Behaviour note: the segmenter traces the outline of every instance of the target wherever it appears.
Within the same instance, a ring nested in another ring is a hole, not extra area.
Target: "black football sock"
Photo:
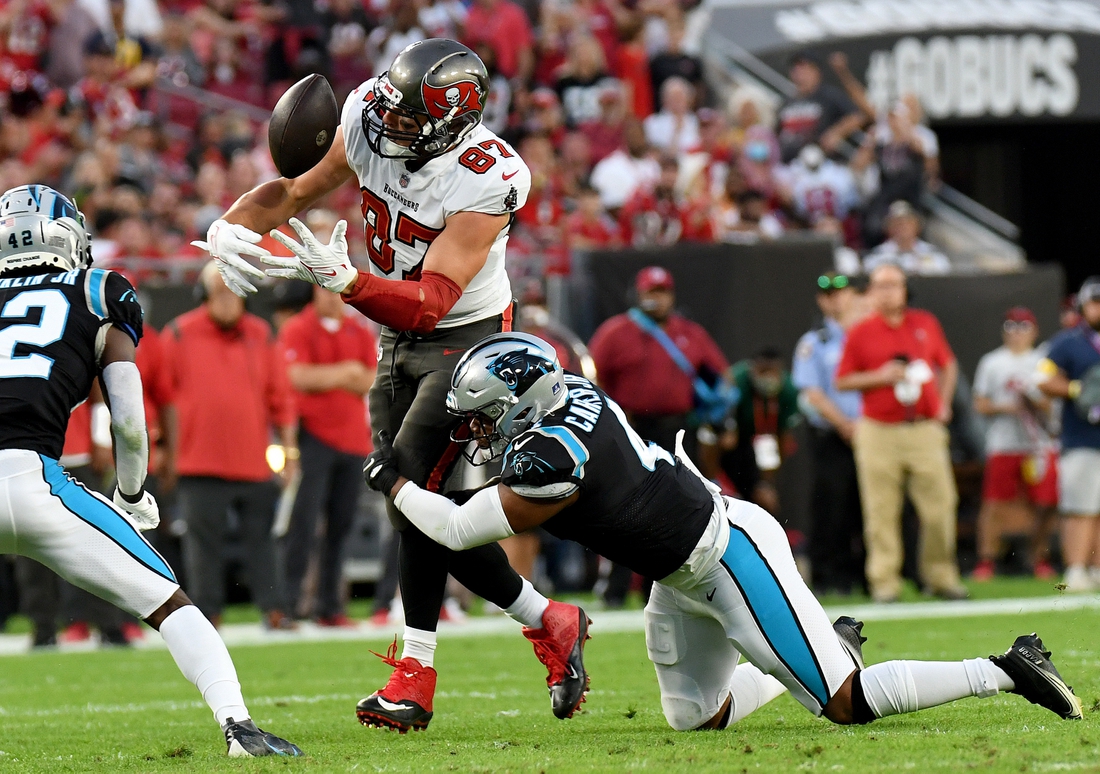
[[[451,553],[450,573],[471,592],[506,610],[518,599],[523,588],[523,579],[510,565],[503,549],[496,542],[463,551]]]

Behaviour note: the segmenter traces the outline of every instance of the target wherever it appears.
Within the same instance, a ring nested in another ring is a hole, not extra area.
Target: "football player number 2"
[[[9,300],[0,311],[0,322],[9,318],[26,318],[33,309],[41,309],[38,324],[24,323],[10,325],[0,330],[0,378],[49,378],[54,360],[44,355],[33,353],[17,356],[14,351],[19,344],[44,347],[59,341],[62,337],[70,310],[70,303],[59,289],[42,289],[23,292]]]
[[[421,224],[404,212],[398,212],[395,224],[389,210],[387,202],[369,189],[362,188],[362,210],[365,223],[365,233],[368,256],[373,264],[386,274],[393,271],[395,263],[393,240],[415,248],[417,241],[429,246],[441,231]],[[412,272],[408,272],[401,279],[418,278],[419,267]]]

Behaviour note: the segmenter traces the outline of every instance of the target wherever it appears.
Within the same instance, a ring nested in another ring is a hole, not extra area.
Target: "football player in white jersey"
[[[452,371],[465,350],[487,335],[511,329],[512,296],[504,264],[509,225],[529,193],[530,172],[515,150],[480,123],[490,82],[485,66],[471,50],[453,40],[433,39],[413,44],[398,54],[388,71],[364,83],[347,98],[332,148],[318,165],[298,178],[270,181],[244,195],[210,228],[206,244],[228,286],[240,295],[256,291],[250,280],[265,276],[243,256],[261,258],[271,276],[305,280],[342,294],[345,301],[384,326],[378,376],[369,394],[372,433],[389,432],[405,472],[426,489],[439,491],[461,453],[463,430],[444,405]],[[554,715],[569,718],[583,700],[588,682],[581,655],[589,621],[580,608],[548,600],[512,570],[497,543],[458,553],[438,545],[413,526],[389,503],[390,516],[401,533],[400,577],[406,624],[402,659],[396,660],[396,644],[385,660],[395,669],[386,687],[360,702],[356,710],[361,723],[404,731],[425,728],[431,718],[436,675],[433,665],[436,627],[448,572],[473,592],[502,607],[521,624],[546,667]],[[348,258],[345,221],[340,221],[326,245],[293,216],[355,175],[362,193],[369,272],[357,271]],[[257,246],[262,234],[289,220],[302,242],[271,233],[292,251],[293,258],[276,258]]]

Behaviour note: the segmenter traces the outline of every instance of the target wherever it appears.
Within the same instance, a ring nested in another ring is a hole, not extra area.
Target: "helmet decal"
[[[483,91],[479,84],[472,80],[461,80],[445,87],[438,87],[430,85],[426,77],[422,85],[422,93],[424,105],[431,117],[438,120],[447,117],[454,111],[452,118],[471,112],[483,110]]]
[[[489,372],[503,381],[510,391],[516,395],[522,395],[543,375],[553,373],[555,364],[549,360],[522,349],[518,349],[498,356],[488,367]]]

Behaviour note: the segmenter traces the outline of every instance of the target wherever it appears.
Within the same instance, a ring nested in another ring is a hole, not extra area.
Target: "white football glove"
[[[135,503],[127,502],[122,496],[118,488],[116,487],[113,498],[115,505],[130,515],[139,530],[143,532],[156,528],[160,522],[159,507],[154,497],[148,491],[144,492],[141,500]]]
[[[257,245],[263,237],[239,224],[231,224],[219,218],[209,228],[206,241],[193,241],[191,244],[207,251],[214,260],[221,276],[227,287],[240,297],[244,298],[250,293],[254,293],[258,290],[248,279],[262,280],[265,276],[262,270],[252,265],[242,256],[246,255],[261,258],[270,254],[267,250]]]
[[[268,269],[266,273],[271,277],[303,280],[334,292],[341,292],[358,279],[358,271],[349,259],[346,235],[347,220],[340,220],[335,226],[328,245],[322,244],[304,224],[295,218],[290,218],[289,223],[302,241],[301,245],[279,231],[271,231],[270,235],[290,250],[295,257],[287,258],[268,255],[262,258],[263,263],[276,268]]]

